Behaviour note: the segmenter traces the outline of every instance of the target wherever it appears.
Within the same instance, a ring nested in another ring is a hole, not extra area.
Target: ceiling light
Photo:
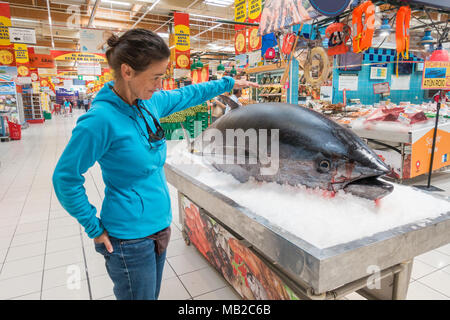
[[[169,38],[169,34],[167,33],[156,33],[162,38]]]
[[[118,1],[106,0],[104,0],[100,1],[103,3],[107,3],[116,5],[125,6],[129,7],[131,4],[132,3]]]
[[[426,50],[429,51],[433,48],[433,44],[436,43],[436,42],[432,36],[431,33],[432,30],[430,28],[426,28],[425,31],[424,35],[420,42],[421,46],[422,44]]]
[[[205,0],[205,4],[210,5],[224,7],[228,7],[234,3],[234,0]]]

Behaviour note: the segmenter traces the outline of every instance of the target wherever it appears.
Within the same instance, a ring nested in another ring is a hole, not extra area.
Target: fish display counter
[[[432,195],[409,187],[395,184],[393,192],[377,202],[359,197],[342,191],[333,196],[299,186],[283,185],[277,183],[252,180],[242,183],[235,179],[231,174],[217,170],[203,158],[187,152],[185,141],[171,141],[165,167],[166,181],[178,191],[179,218],[183,228],[182,233],[187,244],[194,245],[203,256],[213,265],[244,299],[340,299],[355,291],[369,299],[406,299],[414,257],[444,245],[450,242],[450,198]]]

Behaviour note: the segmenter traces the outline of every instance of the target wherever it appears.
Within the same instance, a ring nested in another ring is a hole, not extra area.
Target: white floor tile
[[[80,248],[82,247],[81,238],[79,235],[74,235],[76,236],[72,236],[61,238],[50,240],[47,241],[47,245],[46,252],[47,254],[56,252],[60,251],[64,251],[70,249]]]
[[[434,290],[423,284],[419,281],[415,281],[409,285],[409,287],[407,295],[407,300],[448,300],[449,298],[442,294]]]
[[[13,247],[10,248],[6,257],[6,262],[32,257],[43,255],[45,254],[45,247],[46,243],[44,242],[39,242],[35,243],[21,246]]]
[[[80,282],[79,288],[75,287],[76,288],[69,288],[65,285],[46,290],[42,291],[42,300],[89,300],[90,298],[88,289],[87,280],[85,280]]]
[[[447,255],[439,252],[435,250],[434,250],[421,255],[420,255],[415,258],[415,260],[419,260],[427,264],[436,268],[442,268],[448,265],[450,265],[450,256]]]
[[[446,244],[448,245],[441,246],[441,247],[436,249],[436,251],[438,251],[445,254],[450,256],[450,244]]]
[[[26,223],[18,225],[16,230],[15,233],[17,235],[28,233],[43,231],[46,231],[48,226],[48,221],[40,221],[38,222]]]
[[[176,277],[172,278],[162,281],[161,286],[160,294],[159,296],[159,300],[183,300],[190,299],[191,297],[184,287],[180,280]]]
[[[41,290],[42,275],[42,271],[36,273],[28,274],[24,276],[17,277],[4,280],[0,280],[0,300],[10,299],[28,294],[30,294]]]
[[[107,270],[105,264],[105,258],[99,254],[98,253],[98,257],[87,257],[87,262],[88,274],[90,278],[92,277],[96,277],[100,276],[107,275]]]
[[[450,299],[450,274],[447,273],[443,271],[439,270],[424,277],[418,280],[416,280],[420,282],[435,290],[436,290],[445,295]]]
[[[427,264],[417,259],[414,259],[412,272],[411,274],[411,278],[415,280],[419,279],[437,270],[439,270],[438,269]]]
[[[368,300],[356,292],[352,292],[352,293],[345,296],[346,299],[349,300]]]
[[[162,278],[163,281],[171,278],[176,277],[176,275],[169,263],[165,262]]]
[[[196,271],[179,276],[180,279],[184,286],[192,297],[195,297],[227,286],[228,284],[212,267],[208,267]]]
[[[21,296],[11,299],[12,300],[40,300],[41,292],[39,292],[41,291],[37,292]]]
[[[174,240],[170,241],[167,250],[167,254],[166,256],[167,258],[185,254],[191,254],[195,251],[198,250],[192,245],[186,245],[185,241],[182,239],[176,239],[178,240]]]
[[[74,285],[78,281],[86,280],[86,272],[84,262],[73,264],[55,268],[46,270],[44,270],[43,279],[43,290],[45,290],[65,285],[70,284]]]
[[[450,266],[448,266],[442,269],[440,269],[440,270],[445,272],[449,274],[450,274]]]
[[[90,283],[92,295],[92,299],[96,300],[110,296],[114,294],[113,291],[113,283],[109,276],[107,275],[102,275],[104,276],[91,277],[90,275]]]
[[[50,269],[71,264],[75,264],[84,260],[81,248],[75,248],[73,249],[69,249],[64,251],[60,251],[52,253],[46,254],[45,261],[45,269]]]
[[[40,271],[42,271],[44,262],[44,255],[40,256],[11,261],[4,263],[2,270],[0,274],[0,281],[10,278],[16,277],[33,273]]]
[[[51,240],[69,237],[80,234],[80,228],[78,224],[72,224],[74,225],[64,226],[55,226],[49,227],[48,234],[48,239]]]
[[[191,254],[185,255],[181,255],[173,257],[167,258],[167,260],[177,275],[180,275],[198,270],[203,268],[209,265],[207,261],[203,257],[200,253],[196,252]]]
[[[27,245],[28,244],[32,244],[38,242],[42,242],[46,240],[46,231],[40,231],[36,232],[32,232],[18,235],[15,235],[12,241],[11,246],[11,247]]]
[[[194,297],[194,300],[242,300],[242,298],[238,295],[234,289],[228,286],[196,297]]]

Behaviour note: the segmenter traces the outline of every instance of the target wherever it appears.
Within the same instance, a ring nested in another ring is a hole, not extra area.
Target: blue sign
[[[311,4],[317,11],[326,16],[336,16],[342,13],[348,6],[351,1],[352,0],[332,0],[334,1],[326,0],[309,0]]]

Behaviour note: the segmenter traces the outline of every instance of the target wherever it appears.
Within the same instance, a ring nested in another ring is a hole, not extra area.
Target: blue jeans
[[[114,251],[110,254],[103,243],[98,244],[94,242],[96,251],[104,256],[107,271],[114,285],[113,290],[117,300],[157,300],[159,295],[163,270],[165,261],[166,251],[159,255],[155,252],[155,241],[151,239],[147,238],[131,240],[121,240],[111,237],[110,238]]]

